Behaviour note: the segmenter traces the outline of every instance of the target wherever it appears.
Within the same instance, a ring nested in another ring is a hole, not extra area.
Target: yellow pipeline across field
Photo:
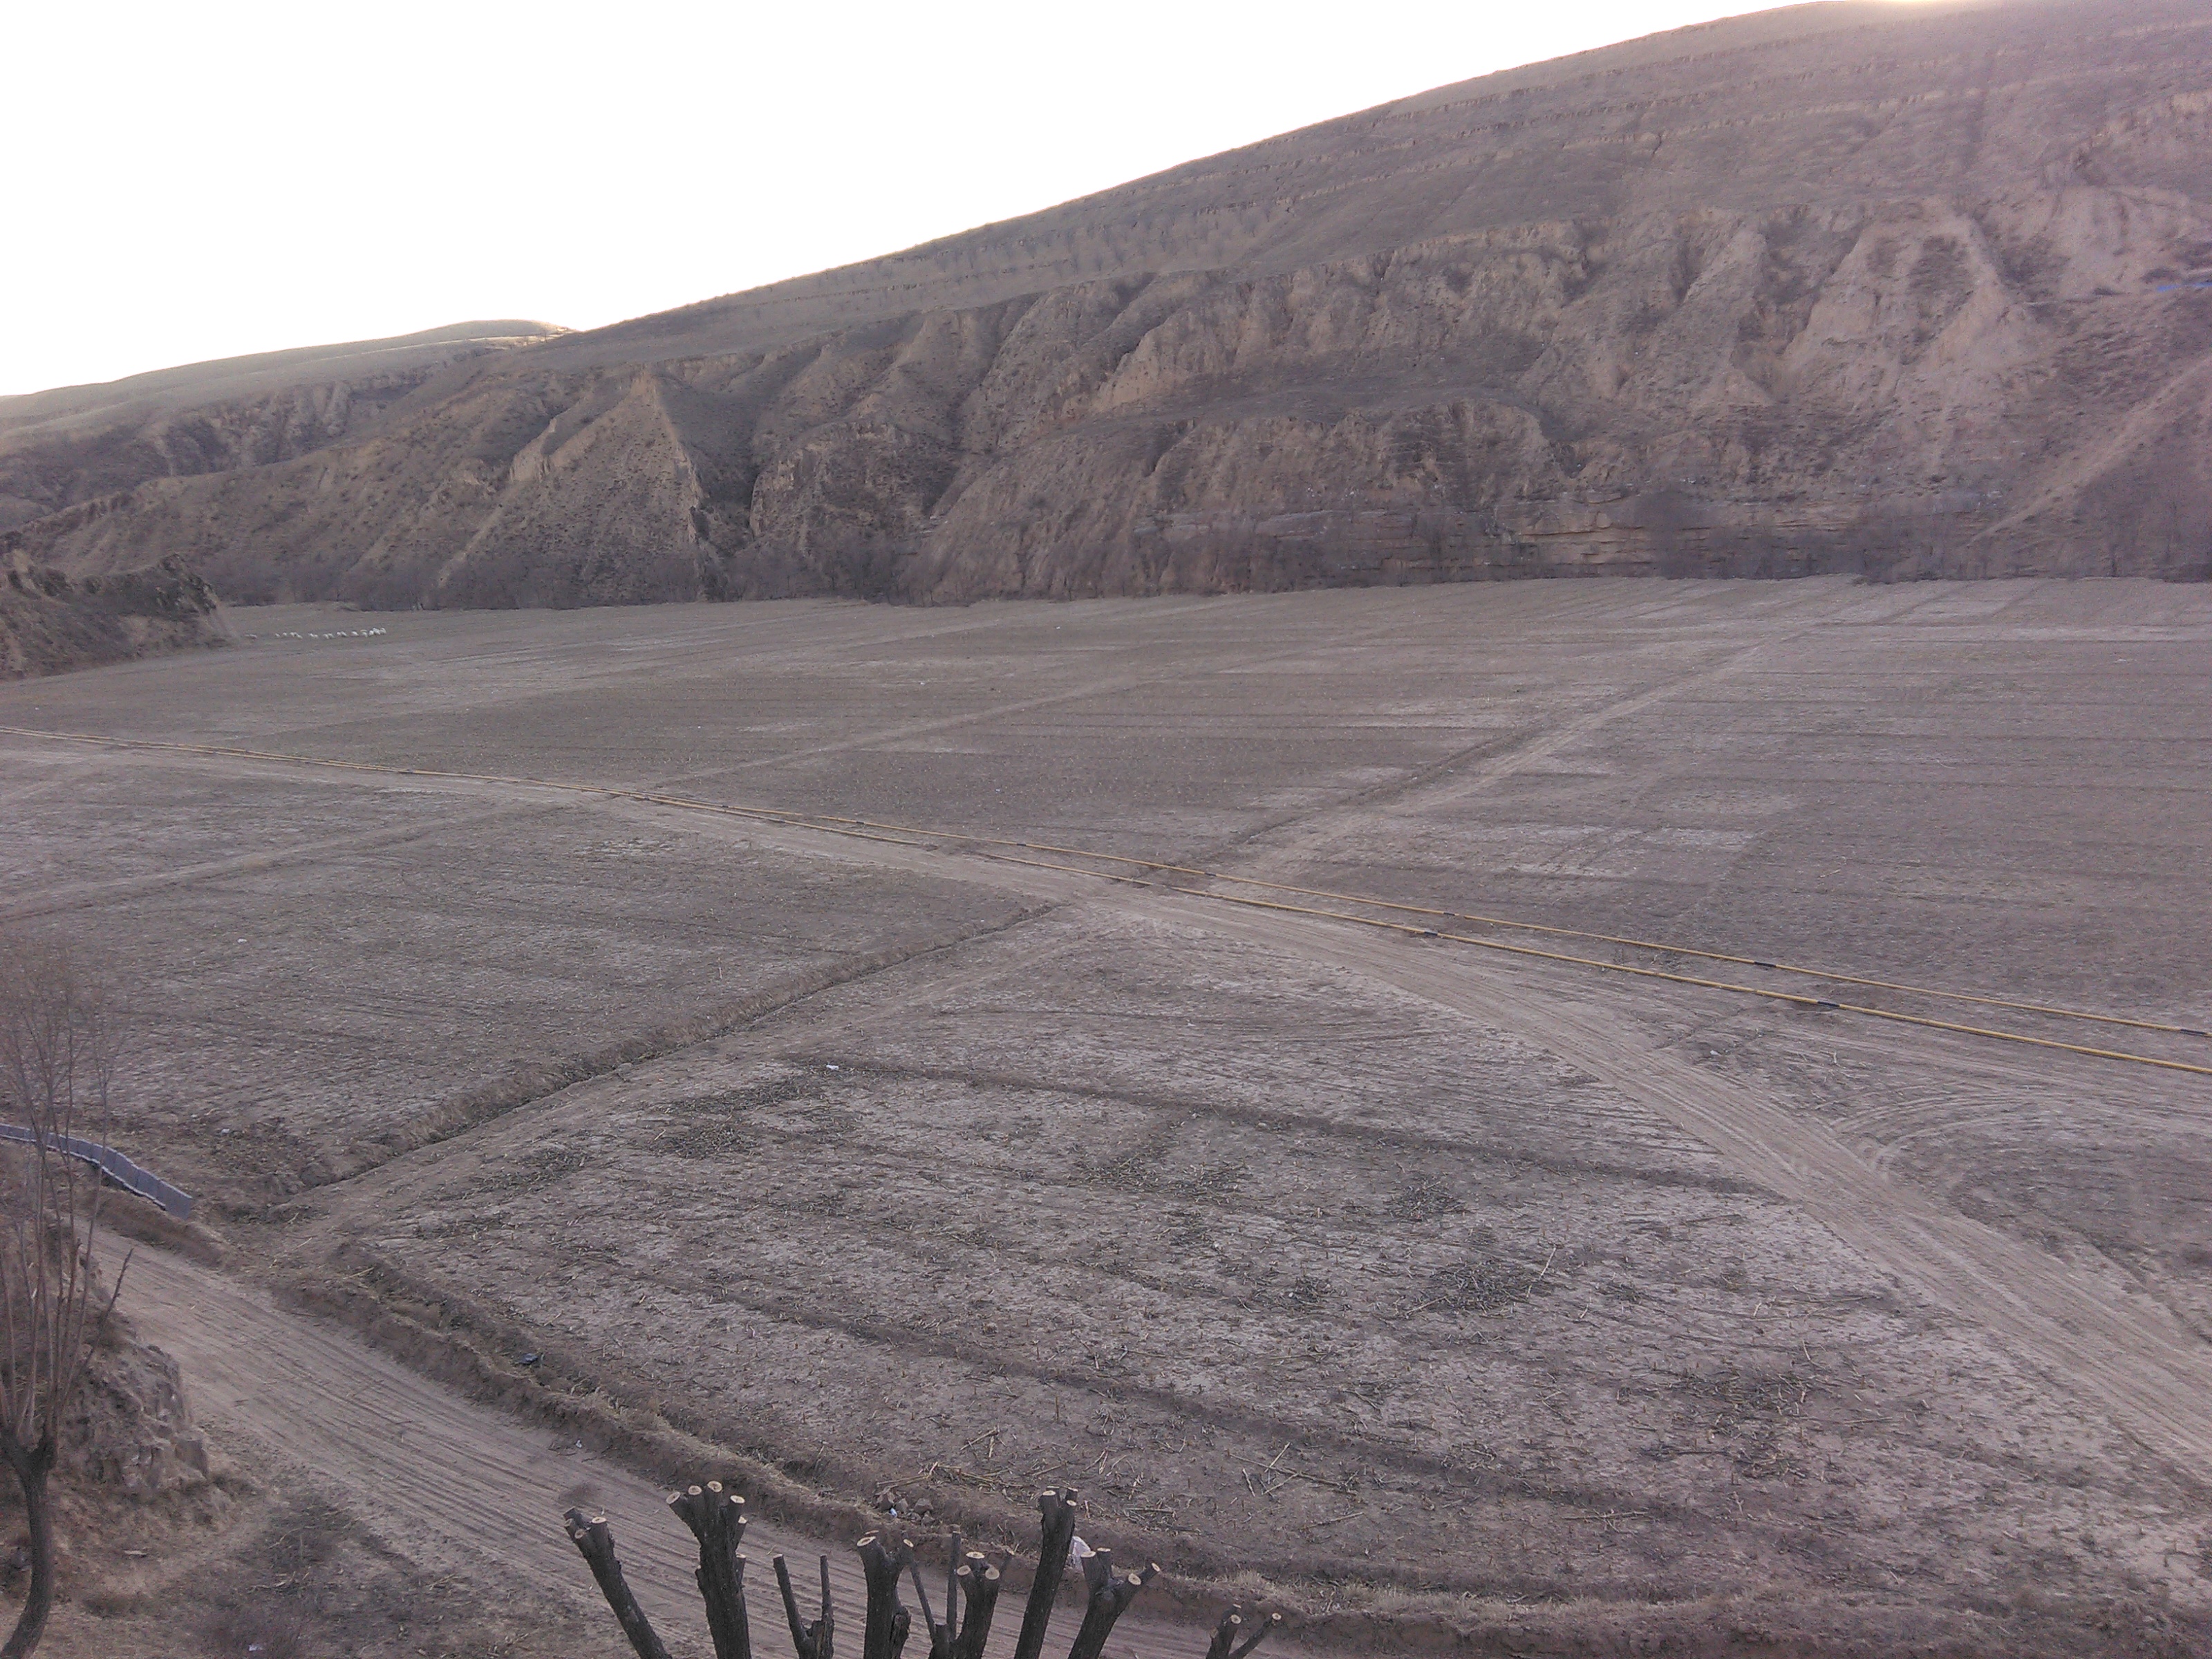
[[[1153,886],[1146,878],[1006,855],[1029,853],[1079,858],[1202,882],[1239,885],[1391,912],[1613,945],[1966,1004],[2199,1038],[2212,1035],[2197,1028],[1887,981],[1643,939],[1419,906],[1353,894],[1281,884],[1120,854],[853,817],[733,805],[608,786],[328,759],[220,745],[203,745],[0,726],[0,733],[106,747],[193,754],[372,774],[521,786],[706,812],[907,846],[946,843],[987,849],[1004,861],[1127,884]],[[1668,971],[1343,912],[1215,891],[1206,887],[1162,884],[1164,890],[1226,903],[1346,922],[1540,960],[1862,1016],[1914,1026],[2210,1077],[2212,1066],[1924,1017],[1798,993]]]

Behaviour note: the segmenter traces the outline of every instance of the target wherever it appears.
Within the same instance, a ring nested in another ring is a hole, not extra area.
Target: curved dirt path
[[[1935,1303],[1995,1333],[2017,1356],[2046,1370],[2062,1388],[2098,1406],[2155,1452],[2193,1469],[2212,1462],[2212,1352],[2153,1300],[2120,1294],[2002,1231],[1974,1221],[1886,1173],[1817,1122],[1732,1079],[1688,1063],[1641,1028],[1606,991],[1532,963],[1505,969],[1471,949],[1412,945],[1401,934],[1105,881],[1086,871],[1043,868],[947,843],[908,842],[729,817],[516,780],[317,768],[322,777],[444,793],[497,805],[574,803],[718,831],[732,838],[1010,888],[1045,901],[1104,902],[1364,973],[1501,1028],[1522,1032],[1711,1146],[1750,1178],[1801,1206],[1870,1261]],[[500,1414],[463,1407],[393,1362],[378,1359],[388,1413],[425,1406],[422,1390],[471,1415],[452,1436],[462,1445],[501,1447],[501,1468],[526,1468],[541,1486],[574,1467]],[[243,1429],[279,1444],[310,1464],[325,1444],[302,1377],[280,1389],[248,1379],[235,1389],[232,1419]],[[402,1474],[390,1490],[460,1536],[481,1536],[508,1508],[509,1483],[472,1480],[465,1456],[447,1470],[467,1499]],[[659,1494],[635,1479],[595,1465],[592,1478],[617,1480],[645,1522],[625,1522],[642,1583],[661,1585],[655,1605],[690,1608],[681,1552],[654,1555]],[[219,757],[134,748],[114,744],[137,762],[264,776],[298,771],[298,758]],[[1584,715],[1583,729],[1758,658],[1755,649]],[[175,1350],[205,1376],[238,1376],[243,1361],[173,1325]],[[517,1566],[544,1556],[543,1540],[519,1522],[501,1557]],[[245,1293],[214,1275],[199,1288],[236,1320]],[[292,1320],[325,1342],[345,1340],[270,1307],[257,1317]],[[264,1371],[292,1362],[259,1342]],[[1940,1046],[1933,1037],[1899,1037],[1905,1048]],[[1516,753],[1494,763],[1507,769],[1526,758]],[[384,1449],[348,1445],[359,1459]],[[555,1550],[556,1577],[572,1565]],[[1326,806],[1311,829],[1327,835]],[[1452,785],[1480,784],[1486,769]]]
[[[1732,1080],[1684,1062],[1575,980],[1532,963],[1505,971],[1471,948],[1412,946],[1403,934],[1315,917],[1249,908],[1200,893],[1168,895],[1146,884],[990,854],[950,840],[936,845],[756,820],[518,780],[316,768],[321,775],[381,787],[417,788],[507,804],[568,802],[723,833],[730,838],[1011,889],[1049,903],[1086,901],[1136,907],[1179,926],[1237,935],[1290,953],[1359,970],[1502,1028],[1522,1032],[1709,1144],[1751,1178],[1802,1206],[1870,1260],[1935,1303],[1997,1334],[2018,1354],[2099,1405],[2154,1451],[2193,1469],[2212,1462],[2212,1353],[2161,1306],[2145,1297],[2116,1298],[2105,1286],[2002,1231],[1972,1220],[1888,1175],[1820,1125]],[[88,739],[139,762],[269,777],[315,763],[289,757],[214,757]],[[1635,706],[1680,684],[1625,700]],[[1702,671],[1727,672],[1741,657]],[[1596,709],[1584,723],[1620,711]]]
[[[698,1558],[687,1531],[665,1509],[665,1489],[504,1412],[470,1401],[335,1326],[280,1307],[262,1290],[161,1250],[139,1247],[130,1267],[123,1305],[141,1334],[179,1362],[197,1417],[224,1443],[245,1443],[340,1490],[364,1522],[421,1564],[447,1564],[488,1587],[518,1584],[575,1606],[604,1628],[605,1653],[623,1651],[622,1638],[560,1523],[574,1504],[608,1514],[628,1580],[677,1659],[707,1659],[712,1653],[693,1577]],[[769,1559],[788,1555],[796,1583],[818,1583],[817,1557],[829,1555],[839,1626],[857,1642],[866,1589],[849,1540],[824,1541],[759,1521],[747,1528],[748,1595],[757,1653],[773,1657],[789,1645]],[[1115,1626],[1107,1659],[1200,1659],[1211,1632],[1143,1613],[1141,1603]],[[995,1620],[991,1653],[1009,1652],[1020,1620],[1018,1601]],[[1066,1603],[1055,1614],[1048,1653],[1073,1640],[1080,1614]]]
[[[2212,1352],[2149,1297],[2117,1298],[2102,1285],[2007,1233],[1972,1220],[1885,1173],[1819,1124],[1727,1078],[1689,1063],[1561,975],[1530,964],[1505,974],[1467,950],[1413,943],[1402,935],[1178,896],[1140,901],[1143,909],[1183,926],[1248,938],[1269,947],[1354,969],[1501,1028],[1523,1034],[1709,1145],[1747,1176],[1802,1208],[1871,1261],[1938,1304],[1996,1333],[2016,1354],[2050,1370],[2062,1385],[2092,1399],[2153,1450],[2191,1470],[2212,1464]]]

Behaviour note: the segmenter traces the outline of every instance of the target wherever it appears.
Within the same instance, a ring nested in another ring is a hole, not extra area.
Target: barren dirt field
[[[915,611],[823,602],[369,618],[321,608],[238,611],[236,648],[0,688],[0,918],[106,944],[134,1023],[117,1142],[201,1198],[205,1266],[149,1273],[142,1322],[210,1382],[210,1425],[272,1472],[295,1466],[390,1559],[515,1609],[496,1636],[455,1625],[450,1651],[619,1652],[551,1513],[486,1528],[380,1476],[412,1414],[332,1358],[276,1375],[284,1343],[374,1341],[451,1405],[426,1468],[497,1486],[449,1449],[508,1432],[602,1465],[595,1502],[718,1456],[738,1464],[793,1535],[840,1537],[855,1504],[1018,1542],[1038,1484],[1081,1487],[1087,1537],[1163,1561],[1200,1612],[1244,1593],[1290,1611],[1309,1646],[1519,1652],[2204,1652],[2212,1621],[2212,589],[2117,581],[1863,586],[1597,581]],[[71,1613],[65,1638],[123,1651],[164,1579],[142,1564],[136,1593]],[[1115,1657],[1203,1649],[1157,1591]],[[239,1300],[222,1342],[191,1336],[195,1308],[228,1284]],[[673,1566],[648,1604],[698,1653]],[[675,1526],[639,1508],[618,1538]],[[322,1412],[336,1451],[302,1455]]]

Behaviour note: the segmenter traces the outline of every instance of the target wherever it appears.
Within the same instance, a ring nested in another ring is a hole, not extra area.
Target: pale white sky
[[[9,66],[0,127],[7,184],[0,270],[0,394],[116,377],[175,363],[507,316],[590,327],[833,265],[1037,209],[1182,161],[1454,80],[1761,6],[1750,0],[1577,0],[1577,4],[1118,0],[1117,3],[701,4],[667,0],[514,5],[455,1],[81,3],[8,6],[0,50]]]

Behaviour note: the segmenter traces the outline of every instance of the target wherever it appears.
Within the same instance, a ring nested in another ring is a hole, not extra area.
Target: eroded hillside
[[[0,681],[118,661],[188,646],[223,644],[229,637],[216,598],[205,580],[172,558],[144,569],[77,578],[16,558],[0,562]]]
[[[463,325],[392,339],[349,343],[184,366],[106,383],[0,398],[0,529],[86,501],[124,491],[149,478],[191,476],[283,461],[360,433],[392,406],[457,363],[550,337],[562,331],[543,324],[512,320]]]
[[[339,597],[373,605],[570,604],[830,592],[932,600],[1302,586],[1566,572],[2212,574],[2212,17],[2193,5],[2057,3],[1934,9],[1825,4],[1739,19],[1449,88],[883,260],[462,365],[408,397],[362,434],[207,477],[157,477],[47,514],[12,532],[24,555],[83,572],[179,556],[240,599]]]

